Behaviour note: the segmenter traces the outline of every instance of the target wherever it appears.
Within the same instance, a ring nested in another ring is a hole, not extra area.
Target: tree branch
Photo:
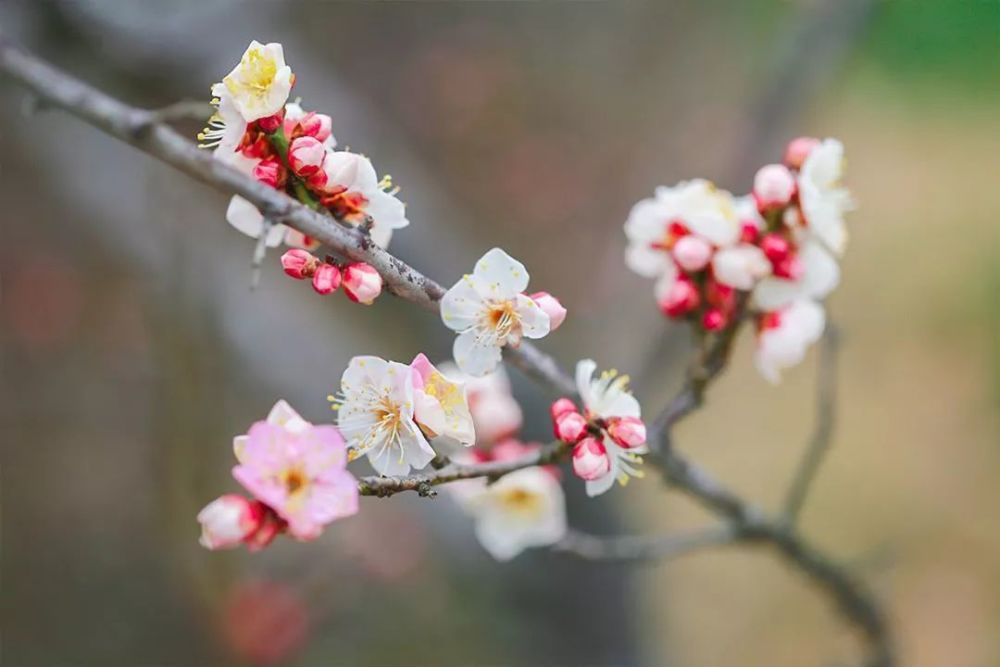
[[[708,548],[733,543],[739,539],[738,531],[727,525],[723,525],[683,534],[652,537],[648,536],[618,536],[612,537],[596,536],[576,531],[570,531],[560,542],[553,546],[553,550],[573,555],[586,560],[609,562],[661,561],[675,558]]]
[[[368,263],[379,272],[387,289],[393,294],[436,313],[445,289],[436,282],[374,244],[367,235],[351,227],[339,224],[332,218],[315,212],[277,191],[223,164],[160,121],[157,112],[129,106],[50,66],[0,37],[0,69],[30,90],[43,103],[66,111],[108,134],[223,192],[242,196],[256,206],[265,217],[289,226],[320,241],[348,259]],[[531,377],[548,385],[557,393],[575,394],[574,382],[553,359],[526,341],[517,349],[504,349],[507,359]]]
[[[839,332],[832,323],[828,323],[826,331],[819,347],[819,362],[817,376],[816,424],[814,432],[789,488],[784,507],[786,519],[791,525],[796,522],[811,486],[829,448],[834,430],[836,417],[837,367],[839,352]]]

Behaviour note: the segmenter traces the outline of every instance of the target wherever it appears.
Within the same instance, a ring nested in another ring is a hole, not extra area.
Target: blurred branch
[[[216,160],[163,123],[157,112],[129,106],[38,60],[0,37],[0,69],[34,93],[42,102],[64,110],[105,132],[221,191],[242,196],[259,208],[265,216],[319,240],[345,257],[370,264],[380,273],[389,291],[434,313],[445,290],[437,283],[372,243],[367,235],[320,214]],[[785,522],[772,520],[676,452],[670,438],[672,427],[702,405],[708,385],[725,367],[738,323],[726,333],[700,340],[699,354],[688,374],[684,387],[655,420],[649,438],[656,446],[653,460],[661,469],[664,480],[728,521],[728,529],[742,541],[759,541],[773,547],[783,558],[824,590],[848,619],[863,631],[871,648],[869,667],[887,667],[893,664],[889,632],[880,610],[866,588],[845,570],[801,538]],[[433,485],[475,477],[496,477],[523,467],[554,461],[566,450],[565,445],[554,443],[541,449],[536,455],[515,461],[473,465],[449,464],[434,473],[396,478],[364,478],[361,482],[362,494],[387,496],[407,489],[431,496]],[[526,342],[518,350],[505,349],[507,359],[531,377],[562,393],[575,393],[574,383],[552,358]],[[637,550],[641,542],[611,542],[611,547],[595,547],[596,542],[589,542],[591,549],[621,549],[624,543]],[[700,543],[702,538],[676,537],[672,544]]]
[[[816,423],[814,432],[790,486],[785,503],[786,520],[792,525],[796,522],[812,483],[829,448],[835,425],[837,387],[836,382],[837,364],[839,353],[839,332],[832,323],[828,323],[819,348],[820,355],[817,376]]]
[[[688,533],[655,537],[641,536],[622,536],[610,537],[596,536],[576,531],[570,531],[560,542],[553,546],[554,551],[570,554],[586,560],[610,562],[621,561],[629,562],[638,561],[660,561],[675,558],[708,548],[733,543],[739,539],[738,533],[730,526],[718,526]]]
[[[150,111],[151,121],[158,123],[168,123],[184,121],[195,121],[204,122],[215,113],[215,108],[206,102],[197,100],[181,100],[172,104]]]
[[[484,477],[495,480],[514,471],[529,467],[554,463],[571,447],[565,443],[557,441],[545,445],[529,455],[509,461],[493,461],[476,464],[449,463],[435,472],[397,477],[370,476],[362,478],[359,482],[360,495],[383,497],[388,497],[400,492],[413,491],[424,497],[432,497],[437,494],[432,487],[454,481]]]

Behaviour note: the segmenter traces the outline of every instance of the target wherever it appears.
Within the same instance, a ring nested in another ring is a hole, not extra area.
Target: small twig
[[[163,123],[169,123],[189,120],[203,122],[212,116],[216,111],[213,106],[203,101],[195,100],[181,100],[160,108],[150,111],[152,122]]]
[[[837,381],[837,365],[839,353],[839,330],[830,322],[820,344],[817,377],[816,421],[815,428],[805,452],[790,485],[784,505],[786,519],[791,525],[796,522],[811,486],[830,446],[835,427],[836,415]]]
[[[569,554],[587,560],[611,562],[661,561],[675,558],[708,548],[736,542],[739,538],[739,531],[728,525],[722,525],[688,533],[663,536],[596,536],[572,530],[558,543],[551,548],[556,551]]]
[[[359,479],[359,493],[365,496],[388,497],[401,492],[410,491],[418,492],[422,496],[434,496],[431,487],[466,479],[483,478],[493,481],[514,471],[529,467],[553,463],[559,460],[571,445],[556,441],[545,445],[525,456],[508,461],[495,461],[473,464],[450,463],[434,472],[395,477],[370,476]]]

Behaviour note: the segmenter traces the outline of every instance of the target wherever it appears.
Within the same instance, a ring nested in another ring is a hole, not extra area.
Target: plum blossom
[[[358,507],[358,489],[356,479],[346,470],[347,454],[344,440],[337,428],[329,425],[309,426],[297,431],[278,424],[262,421],[252,425],[237,465],[233,470],[234,478],[286,522],[289,534],[301,540],[311,540],[319,536],[325,525],[335,520],[356,514]]]
[[[409,366],[372,356],[359,356],[352,359],[341,380],[341,397],[334,399],[338,413],[338,424],[348,443],[352,460],[366,454],[370,464],[380,475],[405,475],[413,468],[422,469],[434,458],[435,453],[415,419],[415,403],[414,370]]]
[[[761,280],[753,290],[752,300],[755,307],[767,311],[774,310],[801,299],[821,300],[830,294],[840,282],[840,270],[836,261],[820,242],[810,239],[797,249],[793,258],[796,267],[788,277],[773,275]]]
[[[550,332],[549,315],[533,300],[523,293],[529,283],[529,275],[524,266],[499,248],[492,248],[476,263],[473,273],[464,275],[441,299],[441,314],[444,325],[459,333],[453,347],[453,356],[460,370],[475,377],[483,376],[495,370],[501,359],[502,348],[508,345],[516,347],[523,337],[540,339]]]
[[[476,440],[474,421],[467,400],[465,385],[459,380],[448,377],[434,366],[424,354],[418,354],[412,362],[414,388],[415,420],[430,438],[445,437],[465,447],[473,445]]]
[[[783,369],[800,364],[808,347],[819,339],[825,326],[825,316],[822,307],[813,301],[799,300],[761,316],[755,356],[755,364],[761,374],[769,381],[775,384],[780,381],[780,373]]]
[[[311,423],[302,418],[298,412],[292,408],[286,400],[282,399],[274,404],[266,419],[267,423],[281,427],[293,433],[301,433],[312,427]],[[233,446],[234,454],[238,462],[243,462],[243,456],[248,440],[248,435],[240,435],[233,438]]]
[[[846,249],[847,235],[844,214],[854,207],[853,199],[848,191],[842,184],[844,161],[844,148],[841,142],[835,139],[825,139],[813,147],[803,161],[798,176],[798,186],[801,211],[810,233],[820,240],[830,251],[839,256]]]
[[[285,64],[282,45],[278,43],[261,44],[254,39],[248,47],[237,66],[224,78],[217,94],[223,93],[248,123],[277,113],[282,110],[289,96],[294,79],[291,69]]]
[[[332,151],[326,154],[321,168],[309,184],[322,193],[320,201],[340,219],[355,225],[363,224],[368,216],[372,222],[370,233],[373,241],[382,248],[388,247],[393,231],[408,226],[409,222],[405,214],[405,204],[398,199],[391,178],[387,176],[380,180],[370,160],[365,156],[345,151]]]
[[[635,467],[642,462],[640,455],[648,451],[647,445],[643,444],[630,448],[624,447],[606,432],[607,423],[619,418],[641,418],[641,407],[627,387],[629,378],[614,371],[605,371],[598,378],[593,377],[597,367],[594,360],[579,360],[576,369],[576,384],[588,418],[592,423],[596,421],[604,426],[602,441],[609,461],[607,473],[586,481],[586,493],[592,497],[608,491],[616,479],[624,486],[631,477],[642,477],[641,472]]]

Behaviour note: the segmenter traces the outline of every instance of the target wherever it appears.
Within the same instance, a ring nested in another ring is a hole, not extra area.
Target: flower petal
[[[511,299],[526,289],[529,281],[529,275],[524,265],[510,256],[500,248],[493,248],[477,261],[473,273],[475,279],[474,283],[483,298],[498,299]]]
[[[497,346],[494,338],[477,329],[470,329],[456,337],[453,347],[453,355],[456,363],[461,371],[473,377],[480,377],[496,369],[502,357],[501,348]]]
[[[523,294],[517,294],[516,299],[516,304],[515,308],[521,324],[523,336],[532,339],[537,339],[546,336],[550,330],[550,320],[548,315],[534,300]]]

